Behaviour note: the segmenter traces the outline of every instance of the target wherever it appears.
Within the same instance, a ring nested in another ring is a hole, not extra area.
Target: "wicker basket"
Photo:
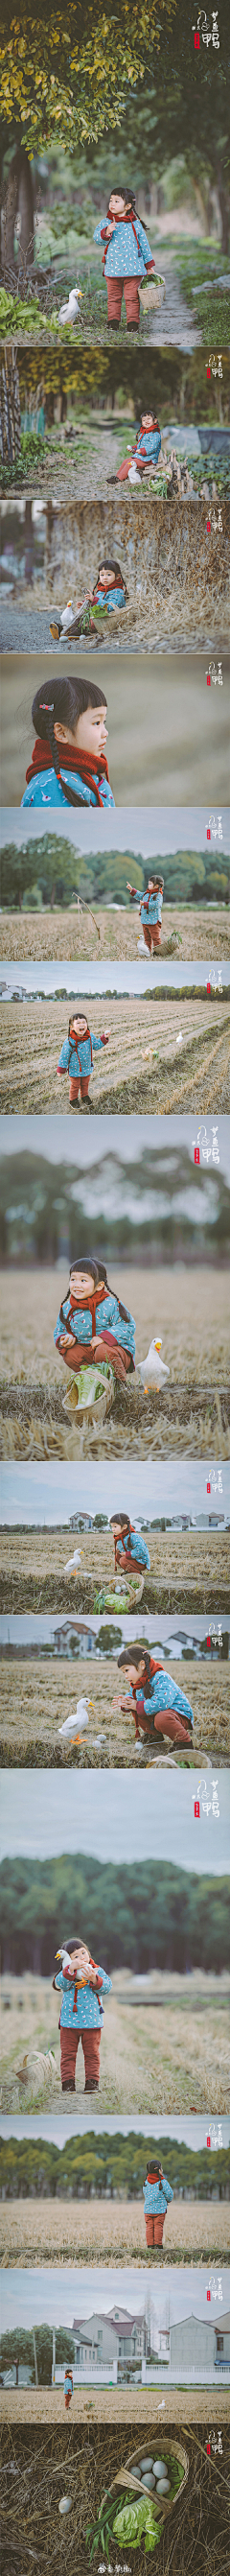
[[[148,311],[152,309],[159,310],[165,297],[165,280],[163,276],[159,276],[158,278],[154,279],[150,277],[138,287],[140,301],[144,310]]]
[[[96,1388],[87,1402],[87,1390],[84,1398],[79,1400],[78,1391],[77,1374],[70,1375],[67,1384],[66,1395],[62,1398],[63,1408],[70,1417],[76,1415],[81,1419],[85,1416],[90,1420],[95,1420],[95,1424],[103,1422],[106,1414],[110,1411],[114,1395],[114,1375],[110,1366],[102,1384],[100,1396],[96,1396]]]
[[[122,1613],[123,1601],[127,1610],[127,1601],[131,1611],[135,1611],[142,1597],[144,1586],[144,1576],[139,1577],[130,1591],[129,1574],[120,1577],[119,1596],[118,1600],[115,1576],[106,1582],[98,1588],[96,1597],[100,1610],[112,1610],[118,1618]]]
[[[143,2495],[143,2486],[136,2472],[135,2462],[140,2458],[140,2442],[137,2450],[129,2456],[123,2467],[117,2472],[110,2486],[105,2492],[102,2502],[104,2507],[109,2495],[113,2495],[118,2489],[125,2486],[136,2497]],[[184,2446],[176,2439],[162,2435],[162,2448],[167,2461],[167,2454],[173,2453],[175,2458],[183,2469],[183,2485],[187,2484],[189,2472],[189,2459]],[[166,2520],[178,2502],[182,2492],[182,2483],[175,2496],[169,2499],[162,2497],[158,2499],[162,2517]],[[156,2427],[156,2442],[161,2442],[161,2434]],[[154,2490],[152,2502],[157,2501],[157,2495]],[[145,2430],[143,2426],[143,2446],[145,2438]],[[155,2427],[152,2438],[155,2439]],[[110,2546],[112,2536],[110,2534]]]

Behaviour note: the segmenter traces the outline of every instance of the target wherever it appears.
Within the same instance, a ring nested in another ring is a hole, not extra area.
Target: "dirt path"
[[[223,2114],[228,2111],[230,2099],[228,2033],[228,1979],[223,1977],[210,1983],[200,1971],[193,1972],[188,1980],[159,1974],[152,1982],[152,1996],[156,1992],[158,2000],[145,2006],[128,1972],[119,1971],[114,1975],[112,1995],[107,1999],[102,2040],[99,2103],[100,2113],[160,2115],[186,2111],[209,2112]],[[2,2014],[2,2084],[1,2107],[3,2112],[45,2110],[46,2114],[60,2112],[61,2102],[59,2033],[57,2028],[59,1999],[48,1980],[27,1975],[22,1979],[2,1978],[3,2001],[8,1998],[7,2012]],[[56,2073],[41,2084],[37,2068],[26,2085],[18,2073],[26,2052],[54,2048]],[[76,2064],[76,2107],[84,2111],[84,2053],[79,2049]],[[71,2110],[73,2097],[65,2094],[66,2110]]]
[[[155,266],[165,275],[166,285],[165,297],[159,312],[149,314],[149,339],[161,346],[174,344],[186,352],[194,350],[202,343],[202,333],[195,325],[178,278],[176,269],[171,265],[171,253],[164,247],[161,253],[160,241],[157,246]]]
[[[139,2268],[162,2269],[163,2265],[197,2265],[228,2262],[229,2256],[229,2204],[195,2201],[187,2203],[175,2200],[169,2205],[165,2219],[163,2247],[150,2256],[146,2247],[143,2202],[101,2200],[70,2200],[58,2198],[6,2200],[0,2209],[0,2251],[2,2268],[39,2268],[41,2264],[47,2266],[97,2265],[110,2263],[115,2267],[135,2264]]]
[[[213,1004],[209,1018],[207,1001],[173,1000],[168,996],[167,1004],[150,996],[141,998],[113,996],[88,999],[87,994],[81,998],[81,1006],[97,1039],[105,1026],[110,1028],[109,1046],[94,1056],[90,1087],[91,1112],[101,1110],[102,1114],[159,1112],[167,1114],[180,1108],[200,1112],[202,1087],[203,1113],[214,1110],[216,1114],[230,1109],[230,1011],[228,1002]],[[27,998],[16,1018],[11,1004],[2,1005],[0,1107],[7,1113],[10,1099],[11,1114],[56,1111],[57,1116],[68,1114],[74,1126],[82,1113],[77,1103],[74,1113],[69,1104],[69,1076],[58,1077],[57,1070],[63,1039],[68,1033],[69,1000]]]
[[[9,912],[3,910],[1,914],[1,958],[7,962],[28,959],[36,961],[66,958],[77,963],[79,958],[128,960],[138,959],[138,944],[141,934],[138,912],[135,907],[126,910],[124,904],[113,910],[107,909],[94,901],[94,921],[88,904],[84,912],[75,902],[70,908],[37,911]],[[201,908],[164,903],[163,926],[160,960],[163,964],[170,955],[170,943],[176,930],[181,934],[179,948],[175,947],[175,965],[180,968],[180,960],[193,962],[203,959],[207,965],[214,959],[219,962],[230,958],[230,913],[222,907],[215,911],[205,903]],[[146,975],[148,980],[148,955],[145,951]],[[35,867],[37,860],[37,848],[35,842]]]

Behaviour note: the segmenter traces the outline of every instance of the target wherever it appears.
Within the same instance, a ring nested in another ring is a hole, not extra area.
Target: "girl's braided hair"
[[[105,1286],[105,1292],[109,1294],[114,1292],[110,1291],[105,1267],[102,1262],[97,1257],[89,1255],[74,1260],[70,1267],[70,1280],[74,1272],[82,1271],[91,1276],[96,1289],[101,1279]],[[123,1320],[129,1322],[129,1311],[117,1300],[120,1317]],[[60,1310],[61,1321],[65,1330],[66,1324],[66,1319],[63,1310],[63,1305],[61,1305]]]
[[[89,706],[108,706],[103,690],[90,681],[84,682],[79,676],[74,677],[56,678],[44,683],[42,693],[38,690],[32,703],[32,719],[35,731],[41,740],[46,741],[51,753],[55,774],[59,779],[61,766],[65,759],[65,745],[61,746],[55,736],[54,725],[59,722],[69,727],[70,732],[75,732],[80,715],[86,712]],[[74,807],[81,805],[82,799],[62,778],[61,782],[63,794],[68,804]]]
[[[140,1663],[144,1662],[147,1675],[151,1680],[151,1658],[144,1645],[133,1646],[131,1645],[123,1649],[117,1660],[119,1667],[128,1667],[130,1663],[134,1664],[137,1670]]]
[[[103,556],[103,562],[99,565],[97,579],[93,589],[96,590],[100,578],[100,574],[103,568],[114,573],[117,586],[122,587],[125,593],[125,598],[128,597],[127,587],[119,564],[116,560]]]

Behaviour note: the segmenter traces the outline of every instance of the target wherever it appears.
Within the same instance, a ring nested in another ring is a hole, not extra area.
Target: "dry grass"
[[[154,1971],[151,1980],[151,2003],[145,2008],[130,1972],[121,1970],[113,1978],[113,1992],[107,2000],[102,2038],[99,2106],[101,2113],[169,2115],[173,2112],[206,2111],[221,2114],[229,2110],[228,1976],[210,1980],[200,1970],[194,1971],[188,1980]],[[1,2107],[4,2114],[18,2110],[59,2112],[62,2100],[59,2065],[59,1996],[54,1994],[51,1981],[27,1974],[21,1980],[6,1975],[2,1981],[2,2002],[9,1997],[11,2009],[2,2014],[2,2084]],[[28,2086],[18,2075],[25,2052],[54,2048],[56,2073],[42,2087],[37,2074]],[[84,2059],[80,2044],[76,2062],[76,2105],[84,2108]],[[73,2097],[65,2096],[67,2111]]]
[[[93,1529],[80,1533],[66,1526],[53,1528],[3,1528],[1,1534],[0,1606],[2,1610],[50,1610],[92,1613],[95,1586],[108,1583],[114,1571],[113,1531]],[[145,1573],[141,1610],[170,1613],[173,1609],[193,1613],[227,1609],[229,1592],[229,1535],[227,1531],[190,1529],[186,1531],[147,1531],[147,1542],[151,1569]],[[74,1575],[65,1575],[65,1565],[77,1546],[81,1564]],[[138,1472],[133,1491],[134,1520],[138,1510]]]
[[[34,961],[49,960],[63,960],[63,956],[77,963],[77,958],[136,959],[141,932],[137,907],[112,912],[95,902],[93,908],[97,930],[88,904],[85,912],[74,905],[68,909],[46,908],[41,912],[1,912],[1,956],[9,961],[17,961],[29,958]],[[215,961],[227,960],[230,954],[230,915],[220,905],[214,916],[212,907],[204,904],[202,908],[164,903],[162,937],[160,955],[162,962],[167,958],[172,935],[178,930],[182,944],[175,952],[175,962],[186,961],[208,960],[214,953]],[[146,967],[148,976],[148,956],[146,950]]]
[[[95,1111],[141,1113],[151,1110],[166,1114],[184,1108],[200,1113],[201,1087],[204,1111],[226,1112],[230,1107],[230,1004],[219,1003],[209,1011],[207,1001],[168,1000],[167,1005],[159,1000],[113,997],[87,999],[81,996],[80,1009],[85,1010],[96,1037],[109,1025],[111,1033],[108,1047],[95,1057],[90,1086],[90,1098]],[[64,1001],[27,999],[16,1014],[12,1004],[2,1006],[0,1104],[2,1112],[20,1113],[47,1112],[68,1113],[72,1120],[80,1114],[77,1103],[74,1112],[69,1106],[69,1081],[67,1075],[57,1076],[57,1066],[64,1037],[68,1034],[69,1000]],[[182,1027],[183,1047],[176,1043]]]
[[[165,1455],[182,1453],[208,1457],[229,1456],[228,1402],[221,1391],[229,1378],[228,1281],[226,1270],[204,1266],[195,1271],[178,1264],[153,1271],[133,1269],[118,1270],[110,1264],[111,1285],[136,1317],[136,1363],[155,1332],[162,1331],[163,1357],[170,1369],[170,1385],[161,1395],[145,1396],[136,1378],[114,1396],[112,1413],[101,1429],[62,1414],[62,1399],[66,1392],[67,1374],[52,1343],[58,1303],[66,1290],[67,1268],[55,1275],[55,1270],[4,1271],[2,1278],[2,1357],[5,1385],[2,1398],[2,1455],[7,1456],[77,1458],[83,1456]],[[12,1382],[12,1351],[17,1352],[17,1368]]]
[[[164,2227],[163,2247],[150,2253],[146,2247],[143,2202],[100,2200],[70,2200],[57,2198],[7,2200],[0,2206],[0,2254],[2,2267],[37,2268],[41,2266],[104,2265],[110,2261],[113,2267],[135,2265],[139,2268],[162,2268],[162,2264],[170,2265],[223,2263],[229,2259],[229,2204],[195,2201],[187,2203],[174,2199],[167,2209]]]
[[[132,1767],[135,1759],[134,1719],[113,1708],[114,1697],[121,1692],[122,1676],[115,1660],[100,1658],[100,1663],[91,1655],[87,1664],[82,1658],[77,1661],[22,1659],[2,1663],[0,1698],[0,1759],[3,1766],[83,1768]],[[187,1765],[196,1766],[200,1756],[209,1753],[211,1761],[226,1766],[230,1759],[230,1672],[228,1666],[190,1662],[178,1663],[170,1658],[170,1672],[187,1694],[193,1708],[194,1720],[194,1737],[184,1759]],[[89,1694],[89,1701],[93,1700],[93,1710],[89,1712],[89,1730],[80,1743],[62,1740],[58,1731],[82,1692]],[[138,1768],[143,1769],[164,1751],[173,1753],[178,1763],[183,1762],[183,1750],[178,1755],[165,1737],[151,1743],[143,1738],[138,1749]]]

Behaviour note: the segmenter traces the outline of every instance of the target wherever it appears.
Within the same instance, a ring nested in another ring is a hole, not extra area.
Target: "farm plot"
[[[112,1705],[122,1688],[122,1675],[115,1660],[95,1659],[91,1654],[89,1660],[29,1659],[2,1662],[0,1696],[0,1757],[2,1766],[70,1767],[88,1769],[137,1767],[143,1770],[157,1758],[173,1751],[177,1764],[196,1765],[201,1756],[225,1765],[230,1761],[230,1672],[227,1666],[198,1664],[188,1660],[178,1663],[170,1658],[169,1671],[188,1696],[194,1713],[194,1734],[187,1754],[177,1753],[166,1739],[142,1739],[135,1754],[134,1715],[126,1715]],[[76,1705],[82,1693],[87,1695],[89,1702],[89,1728],[82,1738],[60,1738],[59,1729]]]
[[[141,930],[137,907],[126,909],[124,905],[110,910],[94,900],[92,914],[88,901],[85,910],[74,900],[69,908],[19,911],[1,912],[1,958],[17,962],[27,957],[34,961],[62,959],[64,955],[77,963],[78,958],[136,959]],[[219,963],[230,956],[230,914],[222,904],[215,911],[206,904],[202,908],[164,903],[162,935],[160,957],[163,962],[172,954],[175,940],[175,959],[193,962],[204,959],[206,963],[210,952]],[[146,951],[146,968],[148,973],[148,959]],[[180,933],[177,948],[176,933]]]
[[[92,1611],[95,1591],[109,1584],[114,1568],[113,1534],[110,1528],[76,1532],[67,1526],[54,1528],[20,1527],[1,1530],[0,1611],[43,1610],[77,1613]],[[227,1530],[192,1530],[148,1530],[146,1534],[151,1569],[143,1572],[144,1586],[141,1605],[141,1616],[148,1611],[168,1613],[174,1609],[204,1613],[211,1609],[228,1610],[229,1582],[229,1538]],[[69,1574],[64,1570],[76,1546],[80,1561],[75,1570]],[[133,1492],[133,1513],[138,1515],[138,1473]]]
[[[114,1396],[112,1413],[101,1428],[63,1413],[67,1374],[55,1350],[53,1334],[58,1302],[66,1294],[67,1270],[59,1271],[58,1286],[54,1270],[5,1271],[2,1276],[2,1360],[4,1375],[1,1389],[2,1455],[9,1456],[76,1458],[83,1456],[139,1456],[178,1454],[227,1457],[229,1453],[229,1348],[227,1271],[202,1265],[195,1271],[181,1264],[149,1270],[115,1268],[110,1264],[110,1284],[135,1317],[137,1374]],[[138,1361],[148,1347],[153,1334],[161,1330],[164,1360],[171,1371],[166,1393],[145,1395],[138,1381]],[[12,1351],[17,1352],[17,1368],[12,1379]]]
[[[137,2114],[206,2111],[220,2114],[228,2111],[230,2094],[228,2032],[229,1982],[227,1974],[212,1980],[200,1971],[193,1971],[189,1980],[155,1971],[151,1980],[151,2001],[145,2006],[130,1972],[119,1970],[113,1978],[113,1992],[107,1999],[102,2041],[99,2104],[101,2113]],[[21,1979],[2,1977],[2,2073],[1,2109],[6,2114],[15,2110],[57,2112],[62,2105],[58,2025],[59,1997],[53,1993],[52,1982],[27,1974]],[[25,2066],[25,2056],[53,2048],[55,2063],[53,2070],[28,2067],[28,2081]],[[81,2047],[76,2059],[76,2108],[84,2109],[84,2061]],[[65,2095],[66,2110],[70,2109],[73,2097]]]
[[[57,2198],[5,2200],[0,2207],[0,2264],[21,2268],[80,2264],[84,2265],[107,2264],[109,2259],[112,2266],[134,2264],[140,2268],[154,2266],[192,2264],[227,2262],[229,2257],[229,2204],[193,2200],[187,2203],[175,2198],[167,2209],[162,2248],[150,2253],[146,2246],[143,2201],[98,2199]]]
[[[80,1008],[85,1013],[97,1038],[109,1024],[110,1034],[108,1047],[95,1055],[90,1085],[91,1108],[102,1113],[160,1111],[166,1114],[181,1108],[199,1113],[202,1092],[203,1109],[225,1112],[230,1108],[230,1003],[218,1002],[209,1015],[207,1001],[167,1000],[167,1007],[152,995],[141,999],[109,997],[104,999],[81,997]],[[63,1039],[68,1034],[69,1002],[61,1000],[27,1000],[16,1014],[12,1004],[2,1007],[0,1102],[1,1110],[7,1112],[10,1098],[11,1114],[55,1111],[75,1118],[82,1114],[79,1101],[70,1108],[68,1075],[59,1076],[57,1070]]]

